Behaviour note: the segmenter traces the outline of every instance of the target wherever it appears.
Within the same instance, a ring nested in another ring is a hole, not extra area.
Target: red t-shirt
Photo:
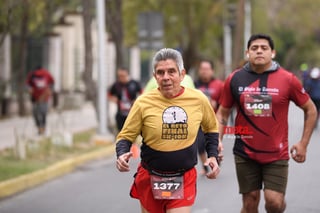
[[[267,163],[279,160],[289,159],[288,146],[288,114],[289,102],[293,101],[296,105],[300,106],[304,104],[309,100],[309,96],[304,90],[300,82],[295,75],[278,66],[274,70],[270,70],[260,74],[254,72],[246,67],[234,72],[226,79],[222,96],[221,105],[226,108],[231,108],[234,104],[237,108],[237,115],[235,121],[235,127],[239,129],[235,136],[235,143],[233,151],[235,154],[255,160],[261,163]]]
[[[51,95],[51,88],[54,83],[54,80],[52,76],[47,70],[43,69],[39,69],[37,70],[32,72],[28,75],[26,84],[32,88],[32,100],[35,101],[48,101],[48,100]]]

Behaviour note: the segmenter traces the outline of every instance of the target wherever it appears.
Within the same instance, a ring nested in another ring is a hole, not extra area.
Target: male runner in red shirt
[[[54,81],[54,80],[50,72],[38,65],[37,69],[28,74],[27,78],[26,83],[29,88],[29,92],[31,96],[31,99],[33,107],[32,111],[35,122],[38,129],[38,133],[40,134],[44,134],[45,132],[46,124],[46,120],[48,109],[48,104],[49,100],[52,96]]]
[[[303,110],[305,115],[303,132],[300,141],[291,147],[291,156],[297,163],[303,163],[306,159],[306,151],[315,123],[317,113],[314,105],[310,98],[295,75],[285,70],[276,62],[272,60],[275,55],[273,40],[268,35],[259,34],[252,35],[248,42],[246,51],[247,55],[248,63],[238,70],[229,75],[225,82],[221,103],[218,112],[218,118],[221,123],[219,130],[220,135],[218,139],[222,140],[224,127],[226,126],[228,117],[233,106],[237,107],[237,114],[235,122],[236,127],[243,127],[247,130],[245,134],[240,131],[235,134],[235,142],[233,150],[234,155],[239,186],[239,190],[243,198],[243,206],[241,212],[258,212],[258,207],[260,199],[260,191],[264,185],[265,206],[267,213],[280,213],[284,212],[286,205],[285,200],[285,196],[288,174],[288,162],[289,158],[288,145],[288,114],[289,102],[292,101]]]

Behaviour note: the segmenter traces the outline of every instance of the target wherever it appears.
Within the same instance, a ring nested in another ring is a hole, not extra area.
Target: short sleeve
[[[290,85],[291,85],[290,91],[291,89],[290,96],[290,100],[292,100],[297,106],[301,106],[306,103],[309,99],[310,98],[309,96],[303,87],[301,83],[298,79],[293,73],[292,76]]]
[[[234,102],[234,101],[231,90],[231,80],[233,75],[232,74],[228,76],[228,77],[225,81],[224,86],[223,84],[223,89],[220,101],[220,105],[225,108],[231,108],[233,106]]]

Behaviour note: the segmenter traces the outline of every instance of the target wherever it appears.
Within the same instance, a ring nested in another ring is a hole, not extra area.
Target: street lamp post
[[[245,0],[244,11],[245,15],[244,20],[244,51],[243,51],[245,54],[246,47],[247,49],[246,44],[250,37],[251,33],[251,4],[250,0]]]
[[[99,124],[98,129],[99,134],[103,135],[107,133],[107,123],[106,108],[107,104],[106,95],[106,77],[105,72],[106,74],[105,57],[105,53],[106,39],[105,32],[106,34],[105,25],[105,7],[104,0],[96,0],[97,19],[98,35],[98,89],[98,120]]]

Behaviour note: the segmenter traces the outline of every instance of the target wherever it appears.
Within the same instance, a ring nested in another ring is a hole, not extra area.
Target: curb
[[[91,152],[72,158],[61,161],[54,164],[42,170],[33,172],[29,174],[23,175],[16,178],[0,182],[0,199],[8,197],[17,193],[31,188],[53,179],[71,172],[78,166],[88,162],[94,160],[108,156],[114,153],[115,148],[115,144],[111,144],[104,148],[100,149],[96,151]]]

